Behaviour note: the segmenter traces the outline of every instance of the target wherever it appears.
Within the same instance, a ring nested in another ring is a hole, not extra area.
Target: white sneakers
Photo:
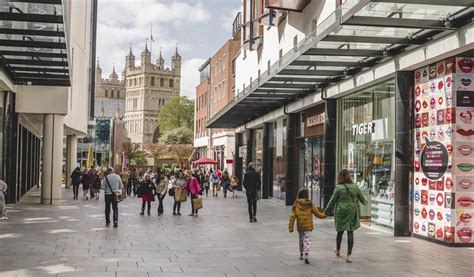
[[[9,219],[5,216],[4,216],[0,218],[0,220],[7,220]]]

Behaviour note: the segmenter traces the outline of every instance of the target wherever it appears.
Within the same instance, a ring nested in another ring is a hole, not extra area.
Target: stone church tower
[[[126,94],[125,120],[127,133],[132,142],[145,144],[157,142],[159,131],[158,113],[167,100],[180,94],[181,66],[181,58],[177,49],[171,60],[171,68],[166,68],[165,63],[161,51],[156,63],[152,63],[151,58],[151,54],[147,46],[141,54],[141,62],[140,66],[135,66],[135,57],[132,52],[132,47],[126,57],[126,61],[124,74]]]
[[[99,61],[97,61],[96,69],[95,88],[95,101],[94,116],[102,118],[112,118],[116,117],[121,118],[124,116],[125,108],[125,94],[126,94],[124,81],[119,79],[119,77],[115,70],[115,65],[113,66],[113,70],[109,77],[110,78],[102,78],[102,70],[100,66]]]

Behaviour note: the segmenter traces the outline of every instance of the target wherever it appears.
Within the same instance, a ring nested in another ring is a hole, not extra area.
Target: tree
[[[171,145],[172,144],[192,144],[193,142],[193,131],[185,127],[181,127],[176,129],[170,130],[163,134],[161,138],[159,140],[160,143],[165,144]]]
[[[142,164],[144,159],[146,165],[145,152],[140,150],[141,147],[139,143],[136,143],[126,142],[122,144],[122,148],[125,156],[131,165],[133,160],[135,164]]]
[[[189,99],[185,96],[176,96],[166,101],[164,105],[160,110],[158,117],[160,128],[160,130],[163,134],[179,127],[185,127],[192,130],[194,125],[194,101]]]
[[[186,167],[184,165],[187,161],[190,155],[192,154],[193,150],[193,145],[191,144],[174,144],[170,146],[177,157],[177,158],[180,164],[181,169],[182,168]]]

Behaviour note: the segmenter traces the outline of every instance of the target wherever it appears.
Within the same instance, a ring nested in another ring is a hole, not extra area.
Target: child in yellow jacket
[[[309,194],[308,189],[304,188],[298,192],[298,198],[292,206],[291,211],[289,222],[289,232],[292,233],[294,229],[294,223],[296,218],[297,226],[297,230],[299,234],[299,240],[300,260],[304,260],[306,264],[310,264],[308,258],[311,241],[311,233],[313,230],[313,213],[317,218],[323,219],[327,217],[324,213],[320,212],[314,203],[309,200]]]

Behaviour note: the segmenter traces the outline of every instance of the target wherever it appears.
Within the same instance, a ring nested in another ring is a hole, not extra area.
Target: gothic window
[[[164,78],[160,78],[160,86],[163,87],[164,87]]]
[[[174,84],[173,79],[170,79],[169,82],[169,87],[172,88],[174,87]]]
[[[120,90],[117,90],[117,98],[120,98]]]
[[[155,77],[151,77],[151,86],[155,86]]]
[[[137,86],[137,78],[134,78],[134,86]]]
[[[105,96],[107,99],[108,95],[108,91],[109,90],[105,89]]]
[[[114,90],[111,90],[111,98],[114,98]]]
[[[147,118],[144,122],[144,132],[147,133],[148,133],[149,129],[149,125],[147,124],[149,124]]]

